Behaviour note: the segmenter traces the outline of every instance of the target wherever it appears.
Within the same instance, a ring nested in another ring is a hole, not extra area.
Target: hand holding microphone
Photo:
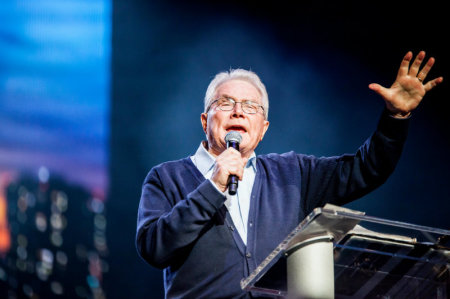
[[[226,145],[227,143],[227,148],[233,148],[239,151],[239,145],[242,139],[242,137],[239,132],[234,131],[230,131],[230,132],[226,134],[225,139]],[[234,195],[237,193],[238,183],[238,177],[232,173],[229,177],[229,179],[228,190],[230,195]]]
[[[232,131],[226,135],[225,140],[227,144],[227,149],[217,156],[216,161],[211,179],[222,192],[225,192],[228,188],[230,196],[236,194],[238,184],[238,180],[242,179],[245,165],[246,165],[248,159],[242,157],[239,151],[239,144],[242,139],[241,135],[238,132]]]

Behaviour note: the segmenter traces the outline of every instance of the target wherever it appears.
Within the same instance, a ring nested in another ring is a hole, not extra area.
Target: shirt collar
[[[200,172],[205,176],[214,166],[215,161],[215,157],[210,154],[206,149],[203,144],[203,142],[201,142],[194,156],[196,163],[196,165]],[[248,161],[246,167],[252,167],[255,172],[256,172],[256,156],[255,152],[253,152]]]

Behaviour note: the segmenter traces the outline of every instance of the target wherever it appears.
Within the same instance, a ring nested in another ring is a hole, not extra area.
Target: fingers
[[[413,55],[411,51],[409,51],[404,57],[402,61],[398,72],[398,76],[404,76],[408,74],[409,67],[410,63],[411,60]]]
[[[244,171],[245,167],[247,163],[247,159],[245,158],[238,157],[235,161],[232,166],[234,167],[230,168],[230,174],[234,174],[235,175],[241,180],[243,179]]]
[[[243,177],[245,165],[247,164],[248,159],[242,157],[240,152],[232,148],[229,148],[226,150],[216,158],[216,161],[211,179],[216,185],[220,189],[224,192],[227,188],[229,177],[231,175],[236,175],[241,181]]]
[[[244,169],[247,163],[248,159],[242,157],[240,152],[233,148],[230,148],[223,152],[223,159],[220,160],[221,164],[222,162],[230,175],[234,175],[238,176],[239,179],[242,180],[243,176]]]
[[[443,77],[438,77],[438,78],[428,81],[425,85],[424,83],[424,88],[427,93],[429,91],[439,84],[443,82]]]
[[[431,69],[431,68],[434,64],[435,60],[433,57],[431,57],[421,71],[417,74],[417,79],[418,77],[419,81],[423,82]]]
[[[416,57],[409,70],[409,73],[407,73],[411,76],[416,77],[419,71],[420,65],[422,64],[423,60],[425,57],[425,53],[424,51],[420,51],[418,55]]]
[[[232,148],[229,148],[216,158],[216,165],[220,167],[228,175],[236,175],[241,179],[243,175],[243,169],[246,163],[246,159],[242,158],[240,152]]]
[[[424,60],[426,55],[425,51],[421,51],[419,52],[411,65],[410,64],[413,55],[410,50],[404,57],[398,72],[398,77],[406,76],[415,77],[422,83],[423,83],[428,74],[435,63],[435,59],[432,57],[430,57],[422,69],[420,71],[420,68]],[[430,90],[438,84],[442,82],[443,79],[441,77],[433,80],[424,85],[426,91]],[[381,90],[377,89],[370,88],[380,93]]]
[[[421,67],[425,58],[425,51],[420,51],[412,62],[413,53],[410,51],[404,56],[399,69],[397,78],[390,88],[386,88],[378,84],[374,83],[370,84],[369,88],[382,96],[389,111],[394,114],[402,117],[406,116],[420,104],[425,94],[443,81],[442,77],[437,78],[425,83],[424,80],[428,75],[435,62],[433,57],[429,58],[422,68]]]

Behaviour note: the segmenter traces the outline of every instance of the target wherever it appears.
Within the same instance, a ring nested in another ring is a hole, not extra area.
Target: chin
[[[243,130],[225,130],[225,135],[232,131],[233,131],[237,132],[243,136],[246,134],[247,134],[247,132]]]

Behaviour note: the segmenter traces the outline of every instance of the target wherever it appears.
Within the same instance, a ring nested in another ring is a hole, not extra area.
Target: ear
[[[260,141],[262,141],[264,136],[268,129],[270,123],[268,122],[270,121],[264,121],[263,131],[260,138]]]
[[[201,113],[201,122],[204,133],[207,134],[207,122],[208,114],[206,113]]]

